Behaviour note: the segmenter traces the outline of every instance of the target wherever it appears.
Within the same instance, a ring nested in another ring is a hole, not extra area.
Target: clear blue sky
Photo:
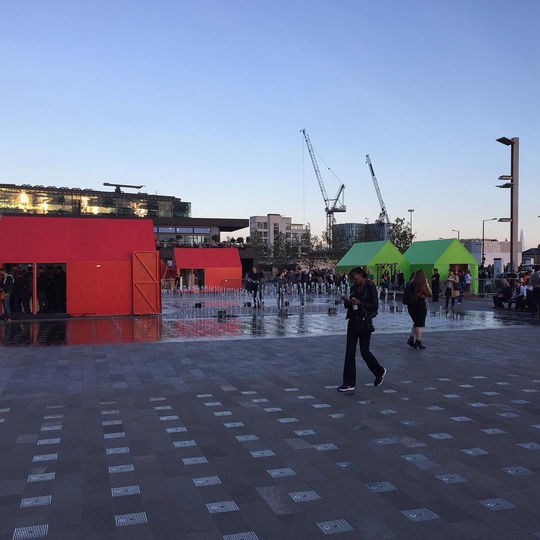
[[[540,104],[540,3],[536,0],[407,0],[368,1],[360,0],[215,0],[1,1],[0,10],[0,182],[103,189],[102,182],[144,184],[148,192],[173,195],[191,202],[193,217],[246,217],[276,212],[293,218],[294,223],[309,222],[315,234],[321,234],[325,221],[323,201],[300,130],[305,127],[317,152],[346,186],[347,213],[337,214],[338,222],[360,222],[377,219],[380,209],[364,155],[370,154],[390,218],[409,218],[408,208],[414,208],[413,226],[419,240],[456,236],[452,229],[460,230],[461,238],[481,236],[483,218],[509,217],[509,191],[495,188],[499,175],[510,173],[510,149],[494,141],[499,137],[520,137],[520,223],[527,249],[540,243]],[[486,222],[486,238],[509,239],[508,223]],[[329,196],[334,197],[340,184],[319,161]]]

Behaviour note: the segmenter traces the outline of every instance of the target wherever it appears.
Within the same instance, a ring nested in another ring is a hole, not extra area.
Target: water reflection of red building
[[[241,326],[239,320],[231,319],[221,321],[216,318],[172,320],[162,320],[160,316],[133,317],[74,318],[70,319],[40,320],[0,324],[0,346],[42,346],[65,345],[107,345],[150,342],[179,339],[216,338],[235,337],[241,335]]]

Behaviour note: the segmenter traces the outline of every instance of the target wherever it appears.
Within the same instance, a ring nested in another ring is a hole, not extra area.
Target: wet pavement
[[[130,343],[165,341],[184,341],[214,339],[238,339],[335,335],[346,333],[345,310],[341,303],[334,298],[324,296],[305,299],[303,306],[296,297],[279,310],[276,302],[269,299],[262,308],[253,308],[249,304],[250,297],[242,296],[234,297],[215,294],[201,295],[178,296],[166,295],[163,299],[163,312],[161,316],[119,317],[42,318],[31,320],[16,319],[9,323],[0,323],[0,346],[35,346]],[[489,299],[473,299],[448,310],[440,303],[429,303],[426,327],[439,331],[448,331],[499,328],[515,325],[529,324],[538,326],[540,322],[538,316],[492,309]],[[411,320],[401,304],[389,300],[380,304],[379,314],[375,320],[377,334],[401,333],[410,331]]]
[[[6,346],[0,353],[0,539],[49,538],[56,540],[98,539],[235,540],[346,538],[362,540],[389,539],[531,539],[540,537],[538,478],[540,471],[540,330],[537,317],[491,310],[488,302],[468,303],[448,315],[432,308],[424,337],[425,350],[413,350],[405,344],[410,323],[406,314],[384,309],[377,318],[372,350],[388,372],[382,387],[373,388],[373,378],[359,358],[357,391],[346,395],[335,392],[341,376],[345,346],[343,312],[333,315],[292,305],[283,321],[288,339],[278,337],[279,319],[266,308],[254,318],[264,326],[264,333],[253,332],[253,312],[218,323],[216,316],[175,321],[171,318],[121,318],[1,324],[1,329],[36,323],[29,343],[52,346]],[[202,320],[223,329],[238,321],[228,340],[224,330],[217,339],[179,330],[179,323],[204,327]],[[56,331],[46,326],[61,323]]]

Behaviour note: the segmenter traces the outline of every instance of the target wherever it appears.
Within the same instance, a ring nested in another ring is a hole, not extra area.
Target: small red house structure
[[[156,314],[161,312],[161,293],[159,269],[159,255],[156,251],[152,221],[143,219],[117,219],[3,215],[0,219],[0,262],[5,268],[17,264],[24,268],[30,267],[34,275],[32,311],[36,312],[36,279],[38,266],[62,266],[66,274],[66,313],[73,316],[100,315]]]
[[[181,279],[181,287],[189,290],[200,289],[207,287],[220,287],[241,289],[242,283],[242,268],[238,250],[234,248],[174,248],[174,276],[179,275]]]

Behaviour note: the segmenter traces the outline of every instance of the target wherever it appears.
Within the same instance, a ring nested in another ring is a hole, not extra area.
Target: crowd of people
[[[540,312],[540,264],[534,267],[534,270],[527,270],[524,276],[517,279],[513,288],[508,279],[501,279],[501,286],[497,292],[493,297],[494,308],[504,309],[507,302],[506,309],[510,310],[534,313]]]
[[[34,277],[32,266],[14,264],[0,269],[0,297],[2,301],[2,320],[10,321],[13,314],[33,314]],[[66,313],[66,274],[62,265],[52,266],[37,265],[36,287],[37,313]]]

